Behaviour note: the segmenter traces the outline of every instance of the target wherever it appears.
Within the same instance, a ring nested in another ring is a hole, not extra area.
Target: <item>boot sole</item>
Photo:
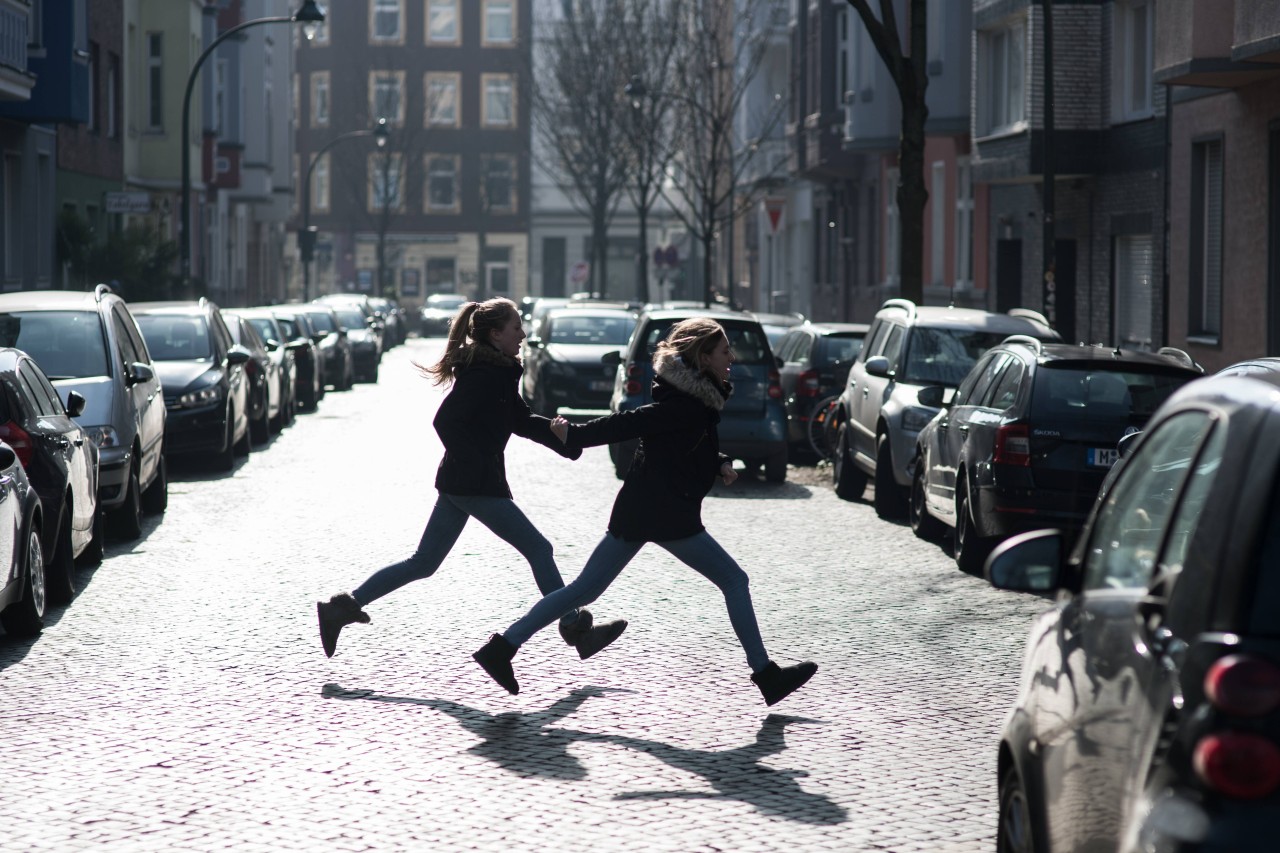
[[[629,623],[625,620],[618,620],[614,624],[596,627],[608,629],[608,633],[604,635],[605,639],[597,645],[589,646],[585,648],[581,642],[576,646],[580,659],[585,660],[605,649],[620,637]],[[593,631],[598,629],[593,627]]]

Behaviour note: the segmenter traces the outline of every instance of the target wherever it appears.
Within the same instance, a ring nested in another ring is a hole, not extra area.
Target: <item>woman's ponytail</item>
[[[431,379],[437,386],[453,380],[455,369],[455,358],[459,350],[465,347],[474,313],[480,307],[480,303],[470,301],[463,304],[450,324],[446,347],[441,357],[435,364],[428,367],[414,362],[421,373]]]
[[[467,302],[460,309],[450,325],[446,346],[443,354],[438,362],[428,367],[415,363],[419,371],[439,385],[454,380],[457,367],[469,365],[474,354],[474,345],[490,343],[489,336],[490,332],[501,329],[513,316],[518,316],[518,307],[510,300],[500,296],[481,302]]]

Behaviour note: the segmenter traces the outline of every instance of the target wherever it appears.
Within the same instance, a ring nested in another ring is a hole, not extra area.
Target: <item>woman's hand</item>
[[[550,428],[554,435],[563,443],[567,442],[568,428],[568,424],[567,419],[557,416],[551,420]]]
[[[720,469],[720,475],[725,486],[730,485],[736,480],[738,476],[731,462],[724,462]]]

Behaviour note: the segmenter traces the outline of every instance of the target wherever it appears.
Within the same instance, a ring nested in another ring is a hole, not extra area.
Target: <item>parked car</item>
[[[376,345],[376,357],[379,362],[383,351],[386,347],[385,340],[386,328],[384,318],[367,295],[359,293],[341,293],[322,296],[313,301],[330,306],[337,311],[347,311],[345,324],[348,331],[362,330],[370,333],[361,336],[360,340],[373,341]],[[350,313],[353,308],[361,315],[360,321],[356,322],[354,316]],[[353,339],[353,355],[356,341]],[[355,371],[360,372],[358,365]]]
[[[271,433],[283,427],[288,405],[288,379],[285,366],[272,356],[265,341],[248,319],[237,311],[223,311],[223,318],[234,342],[250,352],[251,358],[245,365],[245,372],[248,383],[249,418],[254,444],[265,445],[270,439]]]
[[[0,345],[19,348],[35,359],[61,395],[74,389],[86,399],[84,410],[76,418],[99,449],[98,503],[107,514],[109,532],[127,541],[141,536],[143,512],[160,513],[167,506],[166,435],[167,414],[155,365],[129,306],[106,285],[99,285],[91,292],[67,291],[24,291],[0,294]]]
[[[806,322],[806,318],[801,313],[780,313],[752,312],[754,317],[760,322],[765,331],[772,348],[777,352],[782,339],[788,331]]]
[[[917,435],[938,411],[938,406],[922,405],[917,395],[924,386],[937,385],[952,389],[959,385],[981,355],[1010,335],[1021,334],[1052,342],[1061,339],[1041,314],[1025,309],[1014,309],[1006,314],[949,307],[921,307],[906,299],[889,299],[877,311],[863,347],[851,366],[837,415],[839,427],[832,475],[837,495],[849,501],[860,497],[870,477],[875,479],[874,507],[881,517],[896,518],[906,514]]]
[[[319,348],[324,366],[324,381],[326,385],[332,385],[336,391],[350,390],[354,385],[355,379],[354,364],[346,328],[342,324],[331,306],[315,303],[296,308],[306,314],[314,330],[314,340]]]
[[[404,311],[395,300],[382,297],[371,296],[368,301],[378,313],[385,325],[384,340],[384,349],[388,349],[403,343],[407,339],[408,331]]]
[[[987,578],[998,588],[1056,596],[1056,602],[1030,627],[1018,694],[1003,730],[997,753],[999,850],[1234,851],[1273,851],[1280,778],[1280,522],[1280,373],[1258,371],[1249,375],[1209,376],[1186,384],[1165,401],[1119,464],[1077,539],[1055,530],[1022,533],[995,550],[986,564]]]
[[[295,387],[295,396],[301,411],[316,411],[325,391],[323,358],[310,319],[305,313],[291,309],[287,306],[274,306],[263,310],[269,311],[279,325],[287,347],[294,353],[297,373]]]
[[[624,308],[565,307],[551,310],[543,316],[533,334],[524,343],[522,393],[534,412],[551,418],[562,408],[580,410],[608,410],[617,366],[603,364],[601,360],[606,353],[619,351],[625,346],[636,323],[636,314]]]
[[[75,562],[99,563],[103,552],[103,522],[97,499],[99,456],[98,447],[73,417],[82,413],[86,400],[79,392],[68,389],[66,406],[38,364],[25,353],[14,348],[0,348],[0,438],[16,452],[30,483],[40,497],[44,515],[49,519],[41,530],[48,598],[55,603],[66,603],[75,593]]]
[[[812,453],[809,435],[810,419],[819,404],[842,391],[852,362],[860,351],[869,326],[865,324],[839,323],[805,323],[788,329],[774,349],[782,364],[779,373],[787,421],[787,435],[792,458]]]
[[[30,637],[42,632],[47,599],[42,539],[43,513],[37,492],[30,484],[14,449],[0,441],[0,558],[9,569],[0,576],[0,623],[8,634],[17,637]]]
[[[346,336],[351,352],[355,381],[372,383],[378,381],[381,349],[377,331],[371,326],[372,318],[364,314],[356,305],[335,303],[332,307],[340,325],[346,330]]]
[[[613,412],[630,410],[652,402],[653,358],[657,345],[678,321],[694,317],[711,317],[724,327],[735,357],[730,376],[734,391],[726,402],[718,428],[721,451],[732,458],[742,460],[749,469],[763,466],[768,482],[782,482],[786,479],[787,465],[786,425],[779,382],[778,362],[758,321],[748,314],[700,308],[661,310],[642,313],[623,353],[605,356],[618,367],[610,407]],[[623,478],[630,466],[637,442],[609,445],[617,477]]]
[[[961,570],[977,574],[991,548],[1004,538],[1029,529],[1051,526],[1073,531],[1080,529],[1106,476],[1117,459],[1122,437],[1140,431],[1161,403],[1181,386],[1203,374],[1185,352],[1167,348],[1156,354],[1105,347],[1042,342],[1026,336],[1012,336],[981,357],[946,404],[943,386],[929,386],[918,392],[922,404],[943,407],[918,435],[909,516],[912,528],[923,538],[933,538],[954,527],[954,556]]]
[[[422,336],[446,336],[453,318],[461,307],[468,301],[464,295],[453,293],[435,293],[427,297],[419,313],[419,331]]]
[[[306,342],[292,341],[270,307],[237,309],[233,312],[246,320],[262,341],[269,358],[276,367],[280,380],[281,407],[272,428],[278,431],[294,421],[298,407],[299,383],[296,352],[307,346],[315,346]]]
[[[217,305],[204,297],[196,301],[136,303],[133,307],[138,324],[155,359],[156,370],[162,382],[167,413],[166,453],[208,456],[219,470],[230,471],[238,454],[249,455],[254,443],[249,421],[249,382],[244,366],[253,358],[247,349],[235,343]]]

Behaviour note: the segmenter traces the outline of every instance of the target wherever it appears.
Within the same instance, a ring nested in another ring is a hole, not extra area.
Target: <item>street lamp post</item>
[[[190,101],[199,70],[218,45],[232,36],[250,27],[270,23],[302,23],[305,38],[310,41],[321,23],[325,22],[325,13],[315,0],[305,0],[293,16],[271,16],[243,22],[223,32],[206,47],[192,67],[187,78],[182,107],[181,140],[181,191],[179,240],[180,256],[180,271],[184,290],[189,289],[191,276],[190,223]]]
[[[639,233],[639,243],[637,257],[637,293],[641,302],[649,301],[648,288],[647,199],[647,189],[650,176],[647,172],[651,164],[647,162],[641,163],[641,157],[637,156],[637,190],[641,197],[641,202],[637,206]],[[643,100],[647,92],[642,79],[634,74],[624,88],[624,92],[629,99],[633,124],[633,138],[638,137],[641,132],[641,122],[643,115]],[[636,139],[636,144],[649,144],[647,139]]]
[[[375,129],[351,131],[340,135],[329,141],[311,157],[302,186],[302,208],[303,224],[298,234],[298,242],[303,270],[303,288],[302,297],[304,302],[309,301],[310,297],[311,264],[314,254],[316,235],[310,224],[310,190],[313,171],[322,156],[335,145],[344,140],[373,136],[379,149],[386,147],[389,134],[386,118],[379,118]]]

